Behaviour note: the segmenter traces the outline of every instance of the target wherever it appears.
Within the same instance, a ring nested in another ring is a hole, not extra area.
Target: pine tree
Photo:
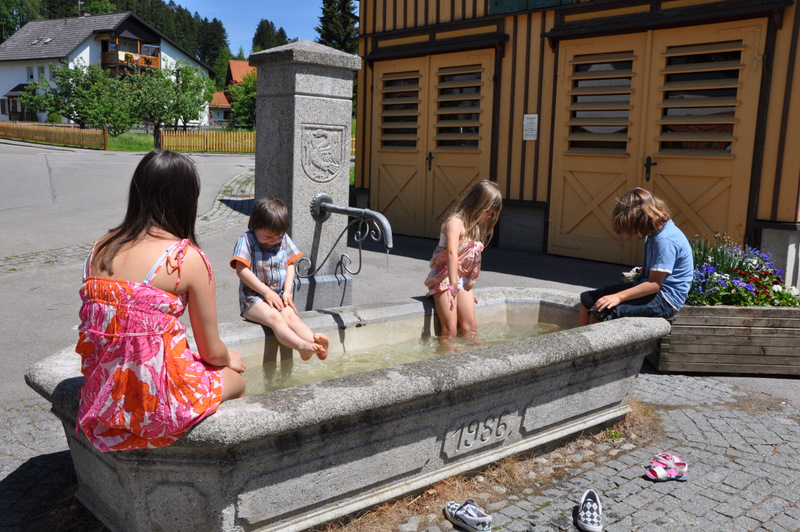
[[[323,0],[322,13],[319,26],[315,30],[319,33],[318,43],[352,54],[356,54],[358,50],[358,31],[355,18],[355,7],[352,0]]]
[[[258,25],[252,41],[252,48],[253,52],[265,50],[286,44],[288,41],[285,30],[282,27],[276,30],[274,23],[263,18]]]

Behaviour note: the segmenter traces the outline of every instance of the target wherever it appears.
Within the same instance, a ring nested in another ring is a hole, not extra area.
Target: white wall
[[[161,41],[161,69],[172,69],[177,61],[190,64],[194,68],[199,70],[201,74],[208,76],[208,70],[198,63],[196,59],[182,52],[164,40]],[[192,126],[209,126],[209,109],[207,104],[204,109],[200,114],[198,120],[193,120],[188,123]]]
[[[161,45],[161,61],[162,69],[169,68],[173,68],[177,61],[188,63],[195,68],[199,69],[207,75],[208,75],[208,71],[199,64],[196,59],[182,52],[167,42],[162,40]]]
[[[13,61],[0,63],[0,98],[19,84],[29,82],[28,73],[28,67],[33,68],[34,79],[38,79],[38,72],[40,66],[44,67],[46,79],[51,80],[51,66],[60,66],[60,64],[51,62],[53,60],[31,60],[29,61]],[[6,104],[6,114],[0,114],[0,120],[9,121],[9,106]],[[38,113],[39,121],[46,121],[46,113]]]

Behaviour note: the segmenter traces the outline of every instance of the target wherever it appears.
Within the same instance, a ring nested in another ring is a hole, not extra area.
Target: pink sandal
[[[688,481],[688,465],[678,457],[666,453],[662,453],[655,456],[651,466],[646,472],[647,478],[657,482],[672,480],[683,481]]]

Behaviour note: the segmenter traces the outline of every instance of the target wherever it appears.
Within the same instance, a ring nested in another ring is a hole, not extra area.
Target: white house
[[[176,61],[184,62],[208,75],[212,69],[130,12],[103,15],[86,15],[73,18],[29,22],[0,45],[0,120],[25,121],[45,121],[45,115],[27,112],[20,104],[18,97],[29,81],[41,78],[53,79],[53,69],[57,66],[98,63],[105,69],[120,74],[134,68],[171,68]],[[197,122],[201,125],[208,123],[207,108]]]

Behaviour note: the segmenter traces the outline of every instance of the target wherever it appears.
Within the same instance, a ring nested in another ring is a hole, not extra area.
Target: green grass
[[[126,151],[139,152],[141,151],[148,152],[154,149],[153,134],[135,133],[124,133],[116,138],[108,137],[108,151]]]

